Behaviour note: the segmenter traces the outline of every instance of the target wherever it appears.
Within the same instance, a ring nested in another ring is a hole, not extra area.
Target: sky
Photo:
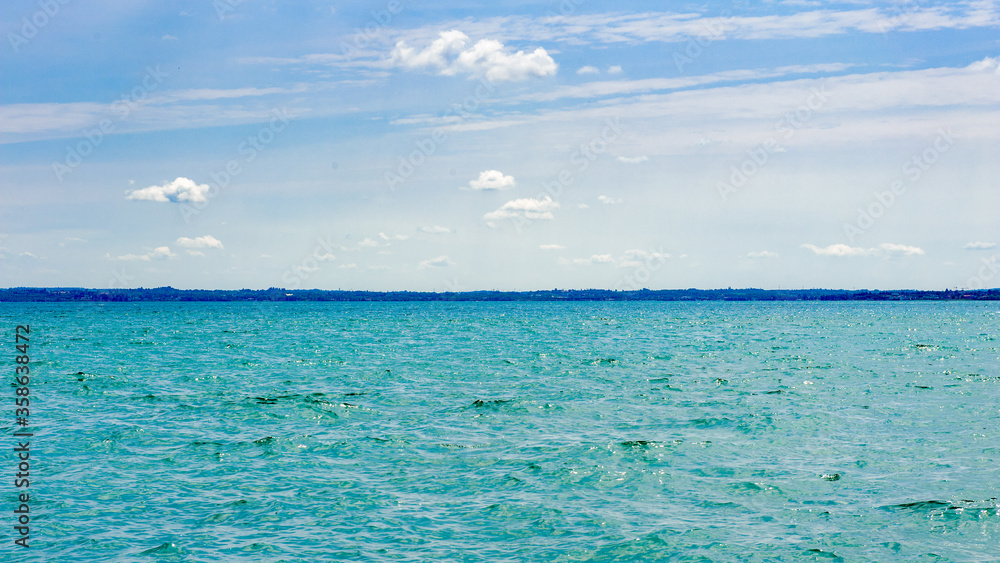
[[[455,2],[215,0],[146,1],[10,0],[0,13],[0,287],[83,287],[270,288],[435,291],[569,289],[763,288],[926,289],[999,287],[1000,276],[1000,1],[906,1],[630,2],[498,0],[476,8]]]

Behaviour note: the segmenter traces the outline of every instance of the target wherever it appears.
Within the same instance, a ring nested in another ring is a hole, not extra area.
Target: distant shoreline
[[[230,302],[243,301],[266,302],[322,301],[339,302],[411,302],[424,301],[447,302],[572,301],[891,301],[1000,300],[1000,288],[975,290],[859,290],[813,289],[790,290],[734,289],[607,290],[601,289],[569,290],[431,292],[392,291],[310,290],[271,288],[264,290],[181,290],[170,287],[125,289],[39,288],[17,287],[0,289],[0,302]]]

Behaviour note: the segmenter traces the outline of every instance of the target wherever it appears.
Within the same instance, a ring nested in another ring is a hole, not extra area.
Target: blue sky
[[[0,14],[0,175],[0,286],[31,286],[464,290],[482,289],[755,287],[921,288],[1000,287],[1000,32],[1000,2],[703,2],[699,3],[495,2],[474,9],[443,2],[288,2],[240,0],[125,2],[8,1]]]

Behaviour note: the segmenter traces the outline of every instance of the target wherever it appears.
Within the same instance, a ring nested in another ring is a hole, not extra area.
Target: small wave
[[[835,561],[843,561],[845,560],[834,552],[813,548],[815,549],[811,549],[805,550],[805,553],[813,556],[814,557],[818,557]]]
[[[499,399],[485,400],[477,399],[471,405],[476,408],[493,407],[499,407],[513,402],[513,399]]]
[[[926,514],[930,516],[937,515],[942,515],[950,517],[959,517],[967,513],[978,516],[1000,516],[1000,505],[995,497],[982,501],[963,499],[956,502],[950,502],[938,500],[915,501],[879,507],[884,510],[903,510]]]
[[[144,556],[180,555],[182,551],[177,545],[171,542],[167,542],[160,545],[141,552],[137,555]]]

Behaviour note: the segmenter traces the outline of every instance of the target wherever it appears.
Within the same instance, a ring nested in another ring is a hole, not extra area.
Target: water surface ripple
[[[995,303],[234,303],[0,304],[5,327],[32,325],[33,521],[32,549],[15,551],[10,540],[0,549],[0,558],[29,561],[1000,561],[1000,309]],[[12,508],[16,493],[8,483],[4,505]],[[14,467],[12,448],[6,448],[4,467]]]

